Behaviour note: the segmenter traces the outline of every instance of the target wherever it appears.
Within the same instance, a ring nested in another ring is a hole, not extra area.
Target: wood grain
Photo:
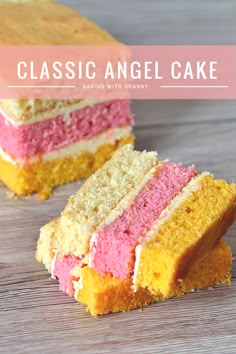
[[[180,299],[173,299],[167,302],[154,304],[143,311],[136,310],[129,313],[109,315],[94,319],[84,311],[85,307],[58,291],[57,281],[49,280],[49,275],[33,258],[40,227],[61,212],[69,195],[76,191],[81,183],[77,182],[57,189],[53,198],[45,202],[37,202],[34,196],[27,200],[9,200],[5,187],[0,188],[0,353],[7,353],[169,353],[225,353],[232,354],[236,352],[236,266],[234,261],[232,274],[233,278],[231,287],[218,287],[213,290],[204,290],[190,294]],[[195,163],[199,170],[209,170],[231,182],[236,179],[235,133],[236,129],[236,101],[134,101],[133,107],[137,124],[135,131],[137,138],[136,142],[139,149],[157,150],[162,158],[168,158],[188,164]],[[236,24],[235,19],[236,2],[227,0],[223,2],[207,1],[202,2],[182,0],[178,1],[147,1],[116,0],[94,2],[90,0],[80,0],[79,5],[76,0],[66,2],[93,18],[123,41],[132,44],[190,44],[219,43],[230,44],[235,43]],[[236,224],[228,232],[226,238],[236,257]]]

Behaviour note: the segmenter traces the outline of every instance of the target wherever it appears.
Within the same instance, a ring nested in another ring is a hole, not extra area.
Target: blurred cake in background
[[[0,104],[0,180],[14,192],[19,195],[26,195],[40,191],[39,198],[44,199],[49,196],[53,187],[87,177],[111,157],[115,150],[126,143],[132,143],[134,139],[131,127],[133,123],[129,100],[63,100],[1,99]],[[1,28],[0,45],[105,45],[120,44],[116,40],[98,26],[66,6],[53,1],[19,1],[4,1],[0,3],[0,14]]]

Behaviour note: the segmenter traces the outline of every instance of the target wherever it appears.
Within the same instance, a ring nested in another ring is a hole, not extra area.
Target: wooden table
[[[53,199],[40,203],[34,198],[16,201],[8,198],[4,186],[0,190],[0,353],[124,353],[227,353],[232,354],[236,352],[236,267],[234,262],[232,287],[218,287],[213,290],[204,290],[190,294],[180,299],[174,299],[164,303],[157,303],[141,311],[137,310],[128,313],[112,314],[94,319],[84,311],[84,307],[59,291],[56,281],[49,280],[49,274],[33,259],[39,228],[49,220],[59,214],[63,208],[69,195],[78,190],[79,182],[56,189]],[[235,180],[236,166],[235,138],[236,134],[236,101],[159,101],[137,101],[133,103],[136,121],[137,148],[158,150],[161,158],[168,158],[188,164],[195,163],[199,170],[209,170],[229,181]],[[235,19],[236,5],[235,0],[215,1],[192,1],[184,0],[158,1],[104,0],[96,1],[80,0],[80,6],[75,0],[68,3],[96,20],[121,40],[130,44],[235,44],[236,23]],[[236,228],[234,225],[227,234],[226,239],[236,255]]]

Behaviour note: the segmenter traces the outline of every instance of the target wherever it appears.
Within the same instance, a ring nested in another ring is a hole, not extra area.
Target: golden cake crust
[[[13,3],[9,2],[0,2],[0,18],[1,28],[0,45],[109,45],[120,43],[100,27],[74,10],[61,3],[50,1],[29,1],[25,2],[19,1]]]

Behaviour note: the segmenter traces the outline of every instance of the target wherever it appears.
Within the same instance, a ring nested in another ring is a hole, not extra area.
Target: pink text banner
[[[120,98],[149,99],[236,99],[236,46],[121,46],[1,46],[0,65],[0,99],[115,99]]]

